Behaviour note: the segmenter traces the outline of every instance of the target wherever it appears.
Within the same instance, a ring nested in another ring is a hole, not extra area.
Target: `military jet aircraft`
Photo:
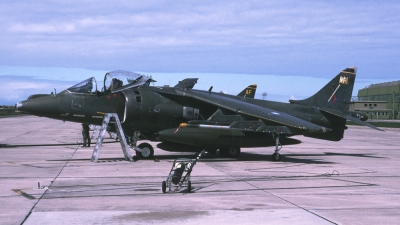
[[[96,79],[92,77],[81,82],[57,94],[53,93],[49,94],[36,94],[32,95],[26,100],[16,104],[16,110],[34,115],[67,121],[97,125],[101,124],[105,113],[116,113],[122,122],[122,126],[129,142],[134,147],[139,138],[154,140],[157,132],[163,130],[173,127],[177,127],[180,123],[187,122],[191,119],[198,118],[198,109],[183,106],[175,103],[163,97],[154,91],[149,87],[151,82],[156,82],[149,77],[126,71],[112,71],[105,74],[101,90],[98,90]],[[171,89],[192,89],[197,82],[198,78],[188,78],[180,82]],[[243,97],[254,98],[256,85],[250,85],[237,95]],[[138,147],[148,150],[140,153],[145,158],[150,157],[154,154],[151,145],[144,143]],[[169,86],[162,86],[164,90],[169,89]]]
[[[45,96],[39,95],[21,102],[16,105],[17,110],[40,116],[69,121],[99,125],[102,121],[104,113],[117,113],[121,121],[124,132],[132,146],[136,146],[136,140],[143,139],[162,142],[166,144],[174,144],[180,148],[206,149],[210,152],[214,152],[218,149],[221,156],[230,157],[238,157],[242,148],[268,146],[269,140],[275,140],[275,150],[272,156],[273,161],[280,161],[280,138],[300,135],[332,141],[340,141],[343,137],[347,119],[378,130],[381,130],[351,115],[348,110],[356,74],[356,67],[351,67],[342,71],[312,97],[302,100],[292,100],[288,103],[268,101],[251,98],[251,91],[247,92],[250,97],[242,94],[235,96],[222,93],[212,92],[212,87],[207,91],[192,89],[198,79],[192,78],[183,80],[174,87],[164,86],[157,87],[150,86],[151,78],[130,72],[120,71],[109,72],[105,76],[102,90],[98,92],[95,78],[90,78],[56,95]],[[147,150],[140,153],[143,158],[153,157],[154,150],[148,143],[143,143],[137,147]],[[117,78],[121,76],[126,78]]]

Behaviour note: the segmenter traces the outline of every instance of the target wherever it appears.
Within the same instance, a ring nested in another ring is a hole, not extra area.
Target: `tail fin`
[[[192,89],[197,82],[198,78],[187,78],[183,80],[178,82],[179,83],[174,86],[176,88],[181,88]]]
[[[356,67],[351,67],[343,70],[327,84],[320,90],[315,94],[307,99],[301,100],[290,100],[290,103],[294,104],[309,105],[330,108],[344,111],[348,111],[353,89],[354,84],[356,76]]]
[[[244,90],[237,95],[237,96],[241,97],[254,98],[257,86],[257,84],[252,84],[254,85],[250,85],[244,89]]]

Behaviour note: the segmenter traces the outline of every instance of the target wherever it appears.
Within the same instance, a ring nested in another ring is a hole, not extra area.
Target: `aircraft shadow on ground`
[[[0,144],[0,148],[10,148],[27,147],[36,147],[59,146],[75,146],[82,145],[82,143],[61,143],[57,144],[28,144],[18,145]],[[102,142],[105,143],[114,143],[117,141],[113,141],[111,142]],[[94,148],[94,145],[93,146]]]
[[[282,149],[281,162],[294,163],[301,164],[299,163],[310,164],[333,164],[334,162],[325,161],[331,156],[359,157],[376,158],[384,158],[382,157],[376,156],[369,154],[360,154],[342,153],[326,152],[318,154],[291,154],[285,155],[284,149]],[[275,142],[271,140],[265,148],[265,154],[246,152],[246,148],[243,148],[239,158],[225,158],[220,156],[219,153],[213,154],[207,154],[201,158],[200,162],[235,162],[233,161],[242,162],[272,162],[272,154],[274,151]],[[199,153],[192,150],[185,151],[185,149],[177,148],[168,150],[175,151],[175,154],[158,154],[150,159],[144,159],[134,156],[134,161],[141,160],[149,162],[156,162],[164,160],[171,161],[175,160],[177,158],[188,158],[195,159]],[[0,148],[26,147],[49,146],[59,146],[80,145],[76,143],[65,143],[61,144],[36,144],[16,145],[0,144]],[[300,144],[302,141],[292,138],[286,138],[281,141],[282,146],[295,145]],[[126,161],[124,157],[116,158],[103,158],[99,157],[98,163],[113,162]],[[91,158],[85,158],[83,159],[74,159],[52,160],[47,161],[87,161]],[[305,157],[319,157],[314,159],[304,158]],[[110,142],[103,142],[106,143],[115,143],[115,141]],[[156,146],[163,145],[161,143]]]
[[[329,157],[334,156],[357,157],[378,158],[385,158],[383,157],[375,156],[367,154],[351,154],[337,153],[325,152],[327,153],[315,154],[298,154],[282,155],[280,162],[302,164],[335,164],[335,162],[326,161]],[[207,154],[201,158],[199,162],[272,162],[272,158],[270,153],[274,151],[272,150],[270,151],[266,151],[265,154],[250,153],[246,152],[242,152],[239,158],[225,158],[221,157],[218,153],[214,154]],[[161,161],[172,161],[178,158],[184,158],[197,159],[198,153],[193,152],[193,154],[183,154],[165,155],[159,154],[150,159],[141,159],[134,156],[134,161],[158,162]],[[103,158],[100,157],[97,162],[100,163],[126,161],[124,157],[110,158]],[[48,161],[89,161],[89,158],[85,159],[79,159],[47,160]],[[317,157],[319,158],[312,159],[308,158],[308,160],[302,157]]]
[[[257,162],[272,162],[272,156],[273,150],[269,151],[265,151],[265,154],[250,153],[246,152],[242,152],[238,158],[226,158],[220,157],[218,153],[214,155],[208,154],[200,159],[200,162]],[[311,159],[293,158],[292,155],[288,155],[288,157],[282,154],[280,162],[297,163],[308,164],[331,164],[332,162],[323,161],[322,159]],[[194,159],[198,156],[195,154],[191,156],[189,155],[158,155],[154,157],[159,160],[173,160],[177,158],[190,158]],[[327,156],[322,154],[317,156]]]
[[[209,154],[201,158],[200,158],[199,162],[261,162],[272,162],[272,158],[270,154],[264,154],[250,153],[242,152],[239,158],[226,158],[220,157],[218,153],[214,155]],[[134,162],[139,161],[143,161],[151,163],[156,163],[162,161],[167,161],[171,162],[178,158],[187,158],[194,159],[198,156],[197,152],[192,155],[184,154],[164,155],[157,155],[150,159],[141,159],[134,156]],[[323,161],[320,159],[305,159],[295,158],[289,157],[285,157],[283,154],[280,162],[308,164],[331,164],[332,162]],[[96,163],[118,162],[122,161],[126,161],[124,157],[116,158],[102,158],[100,157]],[[79,162],[90,161],[90,158],[83,158],[79,159],[65,159],[45,160],[48,161],[60,161]],[[315,156],[325,156],[324,154]]]
[[[325,155],[332,156],[339,156],[354,157],[358,157],[375,158],[386,158],[384,157],[376,156],[372,154],[359,154],[343,153],[339,153],[325,152]]]

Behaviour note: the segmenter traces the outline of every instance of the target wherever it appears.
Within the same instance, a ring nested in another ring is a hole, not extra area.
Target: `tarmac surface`
[[[192,193],[187,193],[186,187],[163,194],[161,190],[161,182],[166,179],[175,158],[184,157],[196,158],[194,153],[173,153],[155,149],[155,160],[125,161],[119,143],[107,138],[101,151],[98,164],[90,161],[94,147],[81,147],[81,124],[72,123],[31,116],[0,118],[0,224],[175,224],[179,223],[192,224],[400,224],[400,129],[386,128],[381,132],[366,127],[350,126],[341,142],[332,142],[296,136],[303,143],[284,146],[281,151],[283,158],[281,162],[274,162],[270,160],[274,147],[242,149],[241,157],[237,159],[220,158],[219,154],[204,156],[194,167],[192,175]],[[155,147],[157,143],[150,143]]]

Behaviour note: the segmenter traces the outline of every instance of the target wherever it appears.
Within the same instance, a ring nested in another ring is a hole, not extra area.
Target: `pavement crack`
[[[54,182],[60,175],[70,161],[76,153],[79,148],[79,145],[75,150],[74,152],[68,160],[69,161],[66,161],[64,165],[61,169],[60,171],[50,184],[43,194],[42,194],[38,200],[33,206],[30,211],[21,224],[25,223],[25,222],[29,217],[32,213],[33,210],[36,206],[43,198],[46,194],[49,189],[50,191],[51,186],[55,183]]]
[[[208,163],[204,163],[207,165],[237,180],[245,183],[253,187],[258,190],[262,191],[266,193],[282,200],[296,207],[314,215],[324,220],[333,224],[338,224],[322,216],[315,213],[288,200],[272,193],[264,189],[258,187],[252,184],[248,181],[244,179],[240,179],[220,169],[213,166]]]

